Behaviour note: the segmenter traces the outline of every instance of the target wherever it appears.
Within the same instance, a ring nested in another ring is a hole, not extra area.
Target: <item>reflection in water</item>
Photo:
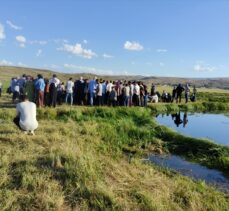
[[[168,126],[184,134],[185,135],[192,136],[198,138],[207,138],[213,140],[218,143],[221,144],[225,145],[229,145],[229,139],[228,135],[229,125],[229,117],[222,114],[211,114],[180,112],[176,113],[164,115],[158,115],[157,117],[157,121],[161,124]]]
[[[172,121],[173,119],[175,124],[178,128],[183,122],[183,127],[185,127],[187,125],[188,121],[188,117],[187,112],[184,112],[183,117],[183,121],[181,118],[181,114],[179,111],[178,113],[172,114],[171,113]]]
[[[159,155],[155,155],[153,154],[149,156],[149,160],[157,165],[175,170],[185,176],[188,176],[196,180],[203,180],[207,183],[214,185],[220,189],[224,191],[229,193],[229,179],[224,176],[220,171],[212,169],[207,169],[209,168],[197,164],[186,161],[177,156],[171,155],[172,156]]]

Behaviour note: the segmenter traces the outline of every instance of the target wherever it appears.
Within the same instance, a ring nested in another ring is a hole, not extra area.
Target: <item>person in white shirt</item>
[[[65,102],[68,103],[68,100],[70,96],[70,102],[72,106],[73,102],[73,92],[74,84],[71,77],[70,79],[69,77],[69,79],[66,84],[66,95]]]
[[[113,85],[114,86],[112,82],[113,81],[109,81],[106,87],[106,92],[107,104],[110,105],[110,97],[109,97],[112,90]]]
[[[134,88],[133,93],[134,91],[133,98],[133,103],[135,106],[139,106],[140,98],[140,87],[138,83],[136,82],[134,82]]]
[[[49,84],[50,100],[50,105],[54,107],[56,107],[57,95],[57,87],[60,83],[60,81],[57,77],[56,74],[53,74],[53,77],[49,80]]]
[[[102,94],[103,88],[102,81],[99,81],[97,78],[96,83],[97,81],[96,95],[97,101],[97,105],[100,106],[102,105]]]
[[[133,101],[134,89],[134,84],[129,81],[128,83],[130,84],[130,102],[129,103],[131,107],[133,105]]]
[[[20,99],[21,102],[16,105],[17,116],[14,119],[14,123],[23,131],[27,134],[35,135],[34,134],[34,129],[35,131],[38,127],[38,123],[36,117],[36,104],[32,102],[29,101],[27,95],[22,95],[21,94]]]

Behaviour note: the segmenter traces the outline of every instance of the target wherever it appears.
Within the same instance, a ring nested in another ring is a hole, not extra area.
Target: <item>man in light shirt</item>
[[[36,119],[36,104],[32,102],[29,101],[27,96],[26,95],[22,95],[21,94],[20,99],[21,102],[17,104],[16,108],[17,114],[16,118],[14,119],[14,123],[23,131],[27,134],[35,135],[34,134],[34,130],[36,130],[38,126],[38,123]]]
[[[124,106],[127,106],[125,107],[129,106],[130,91],[130,84],[126,83],[124,89],[124,97],[123,95],[124,99]]]
[[[107,104],[110,105],[110,97],[109,97],[112,90],[113,85],[112,81],[109,81],[107,85],[106,86],[106,92]]]
[[[73,92],[74,84],[71,77],[70,79],[69,77],[69,79],[66,84],[66,95],[65,102],[68,103],[68,100],[70,96],[70,102],[72,106],[73,102]]]
[[[103,88],[102,81],[101,81],[97,79],[96,82],[97,84],[96,91],[97,105],[100,106],[102,105],[102,100]]]
[[[97,77],[94,77],[94,79],[89,81],[88,87],[89,93],[90,101],[89,101],[91,106],[95,105],[94,104],[94,100],[96,91],[96,81]]]
[[[134,82],[133,98],[133,103],[135,106],[139,106],[140,98],[140,87],[138,83],[136,82]]]

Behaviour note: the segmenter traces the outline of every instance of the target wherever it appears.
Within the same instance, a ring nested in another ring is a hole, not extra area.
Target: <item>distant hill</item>
[[[55,72],[62,81],[66,81],[71,76],[74,80],[79,79],[80,76],[90,79],[96,76],[103,79],[108,80],[138,80],[142,81],[146,84],[149,85],[153,83],[155,84],[166,85],[176,85],[180,83],[183,84],[185,83],[194,84],[198,87],[215,88],[225,89],[229,89],[229,78],[189,78],[167,77],[146,77],[138,75],[135,76],[131,75],[132,76],[124,75],[98,75],[86,73],[78,73],[72,74],[62,73],[55,71],[40,69],[20,67],[6,66],[0,66],[0,81],[9,81],[13,77],[20,76],[24,74],[30,75],[36,77],[38,73],[42,74],[45,78],[50,78]]]

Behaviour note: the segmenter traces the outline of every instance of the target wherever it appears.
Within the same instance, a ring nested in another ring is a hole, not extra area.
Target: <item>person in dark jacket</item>
[[[176,103],[178,103],[178,100],[180,104],[181,103],[182,93],[184,90],[184,89],[181,84],[179,84],[176,89],[177,95]]]

